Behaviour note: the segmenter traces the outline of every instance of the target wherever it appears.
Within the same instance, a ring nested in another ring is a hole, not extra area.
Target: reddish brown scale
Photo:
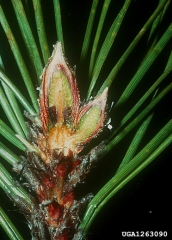
[[[42,185],[41,188],[39,185],[38,188],[37,196],[39,200],[39,202],[43,202],[46,198],[46,194],[43,188],[42,189]]]
[[[56,202],[54,201],[48,205],[48,210],[49,216],[48,221],[49,219],[49,224],[57,225],[59,220],[60,220],[61,217],[62,219],[63,213],[63,208]]]
[[[57,238],[57,240],[69,240],[69,238],[70,238],[68,234],[67,233],[63,235],[62,235]]]
[[[55,187],[55,183],[51,176],[46,175],[43,173],[42,175],[41,173],[43,183],[47,191],[48,190],[49,190]]]
[[[56,171],[56,174],[57,178],[66,179],[68,174],[69,174],[69,173],[71,169],[71,162],[67,161],[64,160],[63,162],[59,163],[55,171]]]
[[[75,169],[76,167],[80,165],[81,161],[82,160],[77,159],[73,161],[72,160],[72,165],[71,174]]]
[[[63,197],[62,196],[61,203],[65,206],[67,207],[65,208],[70,208],[70,207],[72,204],[74,200],[75,196],[74,197],[74,192],[70,192],[70,193],[66,195]]]

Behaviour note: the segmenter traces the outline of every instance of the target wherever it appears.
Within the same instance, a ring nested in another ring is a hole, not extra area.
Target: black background
[[[167,231],[171,236],[171,204],[172,200],[171,195],[171,159],[172,161],[171,147],[169,146],[155,161],[129,183],[113,198],[109,202],[102,210],[94,221],[88,233],[88,239],[122,239],[121,234],[122,231]],[[92,1],[77,1],[61,1],[62,17],[64,33],[65,54],[71,66],[76,65],[77,69],[76,72],[82,101],[85,97],[88,86],[87,73],[87,67],[88,63],[84,66],[78,66],[80,50]],[[115,43],[111,50],[110,56],[100,76],[100,81],[103,81],[114,64],[143,25],[153,10],[156,6],[158,1],[148,0],[137,0],[132,2]],[[78,194],[81,195],[91,192],[94,194],[112,177],[134,133],[130,133],[128,137],[101,160],[97,166],[87,178],[86,182],[81,186],[79,186]],[[145,50],[146,35],[136,48],[131,57],[124,65],[123,70],[117,75],[116,84],[113,84],[109,92],[108,104],[110,105],[112,101],[117,101],[126,83],[133,75]],[[166,123],[171,117],[171,94],[170,92],[157,107],[152,124],[146,136],[143,140],[143,145]],[[7,210],[8,214],[25,239],[31,239],[30,233],[24,218],[16,209],[7,197],[1,191],[1,195],[0,199],[2,207]],[[156,78],[162,70],[166,63],[164,59],[169,53],[169,47],[172,42],[169,42],[164,52],[157,60],[155,66],[144,76],[150,81],[145,81],[143,85],[134,92],[134,98],[130,100],[127,105],[130,105]],[[5,56],[5,65],[8,76],[15,81],[24,93],[24,85],[18,83],[20,76],[12,56],[4,34],[1,28],[0,32],[3,44],[1,45],[2,55]],[[57,38],[56,38],[53,14],[53,6],[52,1],[44,1],[42,2],[50,48],[52,50]],[[1,3],[4,8],[12,26],[15,30],[17,39],[21,48],[25,51],[18,28],[11,5],[9,0],[1,0]],[[121,7],[124,1],[114,1],[111,4],[104,31],[102,36],[105,36],[114,18]],[[118,125],[120,117],[125,114],[126,105],[123,110],[118,109],[109,113],[112,119],[112,124],[114,128]],[[170,6],[165,19],[162,23],[161,30],[166,29],[172,18],[171,10],[172,6]],[[110,132],[106,129],[96,142],[109,136]],[[11,167],[7,163],[3,163],[10,172]],[[2,231],[1,239],[8,239]],[[34,24],[31,10],[31,24]],[[170,82],[171,74],[166,83]],[[100,6],[97,11],[100,12]],[[98,21],[97,17],[94,22]],[[37,30],[33,29],[34,33]]]

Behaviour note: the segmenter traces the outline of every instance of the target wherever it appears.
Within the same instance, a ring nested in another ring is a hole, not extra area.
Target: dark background
[[[116,194],[102,210],[94,221],[88,233],[88,239],[122,239],[121,235],[121,231],[167,231],[171,236],[171,217],[172,211],[171,204],[172,200],[171,195],[171,170],[172,150],[170,146],[162,154],[141,173]],[[88,88],[87,69],[89,61],[83,66],[78,66],[80,50],[92,1],[77,1],[61,1],[62,21],[64,34],[65,54],[71,66],[77,65],[76,73],[81,96],[81,100],[84,100]],[[100,82],[104,80],[110,70],[131,41],[141,28],[156,6],[158,1],[148,0],[135,0],[131,4],[118,36],[100,76]],[[117,168],[134,133],[135,132],[131,132],[126,139],[116,147],[105,157],[101,159],[97,166],[87,178],[86,182],[78,189],[79,195],[83,195],[89,192],[96,194],[99,189],[112,177]],[[112,101],[117,101],[125,86],[136,70],[145,51],[146,40],[148,35],[145,35],[134,51],[131,57],[123,66],[109,92],[108,104],[110,105]],[[169,42],[163,53],[157,60],[154,67],[147,73],[141,84],[134,93],[134,97],[122,109],[116,109],[108,113],[112,119],[113,128],[117,127],[121,117],[125,114],[129,105],[133,103],[161,73],[166,63],[164,59],[169,55],[170,46],[172,42]],[[170,120],[172,108],[171,105],[171,93],[169,93],[157,107],[155,113],[152,123],[144,139],[141,147],[145,145],[149,140],[163,126]],[[31,239],[30,233],[24,218],[16,209],[8,198],[1,191],[0,200],[2,207],[7,210],[9,216],[20,231],[25,240]],[[2,55],[5,56],[5,65],[8,76],[15,81],[24,93],[24,87],[22,83],[18,84],[19,79],[21,78],[16,66],[14,60],[2,29],[0,29],[0,37],[3,43],[1,46]],[[46,27],[51,51],[53,49],[52,45],[57,41],[53,15],[53,6],[52,1],[46,1],[42,1]],[[25,54],[25,49],[20,35],[11,4],[10,0],[1,0],[1,3],[5,10],[9,20],[13,28],[20,46]],[[117,1],[113,0],[110,7],[108,16],[106,20],[105,25],[100,43],[100,46],[114,18],[121,7],[124,1]],[[160,31],[163,32],[172,20],[171,9],[171,5],[161,26]],[[110,132],[106,129],[97,141],[99,141],[109,136]],[[34,24],[32,8],[30,14],[31,24]],[[6,168],[10,171],[11,167],[2,160]],[[164,83],[167,84],[171,81],[171,74]],[[8,239],[2,231],[1,239]],[[99,14],[101,10],[101,3],[98,12]],[[97,16],[95,23],[99,20]],[[33,29],[34,33],[37,30]],[[91,51],[90,49],[88,55]]]

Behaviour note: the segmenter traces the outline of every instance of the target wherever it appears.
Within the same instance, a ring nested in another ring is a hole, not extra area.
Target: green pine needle
[[[127,11],[130,5],[131,1],[132,0],[126,0],[122,8],[115,19],[107,35],[101,48],[100,52],[98,56],[93,70],[91,83],[90,84],[87,97],[87,101],[90,98],[91,94],[92,91],[95,85],[101,70],[104,63],[107,57],[110,50],[115,39],[119,29],[121,25]]]
[[[35,17],[36,21],[36,25],[39,39],[40,46],[44,61],[44,66],[47,63],[50,56],[50,54],[48,44],[47,38],[45,30],[44,22],[42,13],[41,0],[32,0],[34,9]]]
[[[9,239],[14,240],[24,240],[14,225],[11,221],[10,219],[2,208],[1,206],[0,209],[0,219],[1,225],[6,233],[8,235]]]
[[[21,0],[13,0],[11,1],[14,9],[19,26],[20,30],[30,57],[30,59],[32,63],[35,68],[36,73],[37,77],[37,80],[41,79],[39,78],[42,73],[43,67],[38,49],[28,21],[26,17],[26,14]],[[39,83],[41,82],[39,81],[38,81]]]
[[[87,232],[92,222],[101,209],[108,201],[115,194],[123,187],[141,171],[149,164],[168,146],[172,143],[172,121],[171,119],[159,132],[141,151],[112,178],[96,195],[88,205],[86,213],[81,221],[79,228],[83,235]]]
[[[64,44],[63,34],[62,27],[61,14],[60,1],[58,0],[53,0],[54,8],[55,19],[56,27],[57,36],[58,42],[59,40],[62,44],[63,48],[63,50],[65,49],[64,46]]]
[[[110,87],[113,82],[114,81],[117,74],[123,65],[139,42],[151,25],[158,15],[163,10],[164,6],[167,1],[164,1],[160,4],[159,4],[157,8],[148,20],[144,25],[137,35],[131,43],[127,49],[118,61],[116,65],[113,68],[107,78],[104,82],[102,86],[98,92],[99,95],[106,87]],[[148,62],[147,63],[147,67],[149,67]],[[145,65],[146,67],[146,62]],[[125,94],[127,93],[122,93]],[[169,37],[170,39],[170,36]]]
[[[50,56],[49,46],[53,44],[47,35],[45,27],[48,20],[43,14],[41,0],[32,0],[32,3],[26,0],[11,0],[15,15],[14,16],[18,23],[17,27],[21,34],[26,48],[23,48],[18,44],[15,29],[11,23],[7,21],[6,13],[0,5],[0,21],[8,41],[21,75],[21,81],[23,81],[30,101],[20,92],[14,79],[8,79],[10,68],[3,68],[3,62],[0,62],[0,101],[3,111],[2,120],[0,118],[0,131],[4,143],[0,142],[0,156],[2,160],[0,164],[0,187],[11,199],[16,197],[23,198],[24,202],[30,206],[33,204],[29,193],[26,192],[24,188],[13,180],[12,174],[8,172],[4,166],[7,164],[13,166],[24,160],[18,156],[17,152],[34,151],[39,151],[28,139],[29,133],[28,127],[23,116],[23,111],[25,111],[36,120],[38,125],[41,125],[39,117],[39,107],[35,85],[40,85],[40,76],[47,61]],[[108,17],[108,12],[112,4],[112,0],[104,0],[104,3],[98,0],[93,0],[88,21],[80,57],[80,62],[81,66],[88,65],[87,74],[90,84],[88,91],[87,100],[89,99],[93,91],[97,86],[101,86],[98,92],[99,95],[106,87],[110,88],[114,82],[119,71],[125,69],[125,63],[129,58],[146,32],[150,31],[146,40],[146,48],[138,67],[126,87],[122,89],[122,93],[118,98],[114,107],[115,110],[119,107],[123,110],[124,103],[127,104],[130,98],[134,98],[134,90],[145,80],[145,76],[162,52],[167,46],[171,50],[168,43],[172,40],[172,24],[162,33],[161,27],[168,11],[170,4],[170,0],[159,0],[154,11],[125,51],[114,66],[113,65],[103,84],[99,79],[104,66],[109,55],[119,30],[122,26],[123,19],[127,18],[126,14],[131,9],[128,7],[134,3],[130,0],[126,0],[118,14],[114,16],[114,20],[105,37],[101,47],[99,39],[103,37],[105,27],[105,22]],[[123,158],[119,164],[119,166],[114,168],[114,175],[97,193],[90,202],[80,222],[78,230],[79,230],[74,239],[84,239],[91,225],[95,218],[107,202],[121,189],[138,174],[161,154],[172,142],[172,120],[165,124],[143,148],[143,140],[150,128],[150,123],[153,124],[155,114],[160,102],[172,89],[172,82],[169,83],[167,78],[171,74],[172,68],[172,51],[170,56],[165,58],[167,63],[163,71],[159,74],[157,78],[139,99],[126,112],[124,116],[119,119],[118,127],[112,131],[105,147],[102,151],[104,156],[108,153],[128,135],[132,131],[134,136],[129,143]],[[61,42],[64,50],[65,44],[63,13],[61,14],[60,0],[53,0],[51,4],[54,8],[54,18],[57,36],[57,40]],[[0,206],[0,218],[2,226],[10,239],[23,239],[19,232]],[[34,16],[34,22],[30,21],[29,16]],[[94,25],[95,17],[98,21],[97,27]],[[16,148],[16,152],[9,147],[12,145]],[[91,49],[90,59],[88,59],[88,54]],[[22,49],[26,49],[25,54]],[[93,33],[94,27],[96,31]]]

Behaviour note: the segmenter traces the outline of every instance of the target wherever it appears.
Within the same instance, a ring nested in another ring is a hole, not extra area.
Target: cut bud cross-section
[[[40,95],[40,106],[41,118],[43,129],[45,133],[53,126],[58,124],[58,126],[65,124],[72,130],[74,126],[73,125],[74,120],[78,111],[80,101],[78,89],[76,83],[74,72],[70,68],[66,62],[63,55],[62,50],[61,43],[57,43],[53,52],[52,56],[49,61],[43,72],[42,79],[42,87]]]
[[[105,118],[105,111],[107,96],[107,88],[97,97],[80,108],[80,99],[74,72],[70,68],[65,59],[62,51],[61,42],[56,44],[53,54],[44,70],[42,77],[42,87],[40,93],[40,105],[42,126],[45,138],[41,143],[49,154],[55,149],[65,156],[67,156],[71,151],[73,155],[78,154],[83,148],[83,146],[99,133],[103,126]],[[48,146],[49,151],[47,151]]]

